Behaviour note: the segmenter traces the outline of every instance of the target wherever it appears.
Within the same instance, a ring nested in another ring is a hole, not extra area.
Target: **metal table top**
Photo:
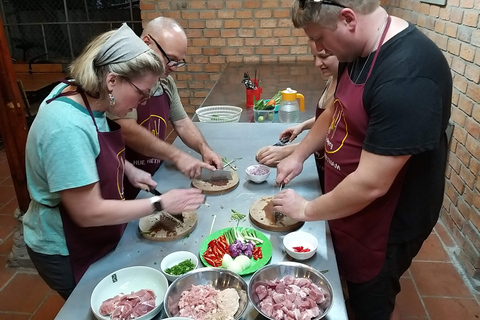
[[[255,153],[262,146],[275,143],[281,131],[290,124],[224,123],[196,123],[211,147],[218,153],[228,159],[241,158],[235,161],[240,178],[238,187],[228,193],[220,195],[207,195],[206,203],[197,210],[198,224],[189,237],[169,242],[156,242],[143,238],[138,232],[138,220],[130,222],[116,249],[90,267],[58,314],[55,320],[95,320],[94,316],[90,309],[90,296],[97,283],[107,275],[116,270],[135,265],[144,265],[159,269],[161,260],[169,253],[180,250],[187,250],[198,254],[200,245],[209,234],[214,215],[216,215],[213,231],[236,225],[230,219],[232,209],[248,215],[250,203],[263,196],[276,194],[279,188],[275,186],[276,169],[273,169],[267,181],[260,184],[255,184],[246,180],[245,170],[247,166],[255,163]],[[334,289],[333,306],[325,320],[348,320],[334,251],[327,224],[321,221],[305,223],[301,230],[315,234],[320,243],[317,252],[311,259],[303,261],[319,270],[330,270],[325,274]],[[286,187],[294,189],[301,195],[308,199],[312,199],[318,196],[320,191],[314,160],[310,158],[305,163],[303,172]],[[159,183],[157,188],[161,193],[173,188],[185,188],[190,186],[190,180],[178,171],[172,164],[164,163],[153,177]],[[273,253],[270,263],[289,260],[283,249],[282,240],[287,232],[275,232],[263,230],[255,226],[248,219],[239,225],[254,228],[265,234],[272,241]],[[244,315],[244,320],[265,319],[250,304]],[[186,147],[180,139],[176,139],[174,145],[198,158],[198,154]],[[162,310],[154,319],[162,319],[167,318]],[[139,198],[152,196],[142,191]],[[250,275],[244,279],[248,282]]]

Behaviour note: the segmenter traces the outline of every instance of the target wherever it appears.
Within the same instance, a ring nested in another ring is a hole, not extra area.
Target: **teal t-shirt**
[[[51,255],[68,255],[61,217],[57,205],[61,202],[60,191],[85,186],[99,181],[98,174],[95,161],[100,150],[96,129],[91,117],[84,107],[67,97],[60,97],[47,104],[45,101],[59,94],[67,85],[62,83],[58,85],[42,103],[28,134],[26,146],[26,171],[28,191],[32,200],[27,211],[23,217],[24,237],[26,243],[34,252]],[[93,111],[93,114],[99,130],[103,132],[109,131],[105,113]]]

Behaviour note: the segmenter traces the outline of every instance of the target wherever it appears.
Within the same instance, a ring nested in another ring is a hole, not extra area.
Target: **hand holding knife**
[[[184,226],[184,222],[171,215],[171,214],[165,211],[161,211],[161,215],[162,214],[166,217],[174,221],[179,225],[183,227]],[[147,189],[144,189],[144,190],[153,194],[156,196],[160,196],[162,195],[155,187],[151,186],[147,186]]]

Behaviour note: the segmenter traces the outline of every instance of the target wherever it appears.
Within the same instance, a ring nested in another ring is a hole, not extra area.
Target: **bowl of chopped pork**
[[[118,270],[110,274],[100,281],[94,289],[91,296],[91,309],[96,318],[100,320],[121,319],[125,319],[146,320],[151,319],[160,311],[163,300],[168,287],[168,282],[165,276],[158,270],[150,267],[142,266],[134,266]]]
[[[247,284],[242,277],[231,271],[225,269],[213,268],[200,268],[189,272],[176,280],[171,284],[166,293],[164,299],[164,307],[167,317],[184,317],[194,319],[227,320],[236,320],[241,318],[245,311],[248,305]]]
[[[331,285],[325,276],[319,271],[307,265],[296,262],[280,262],[280,263],[268,265],[256,271],[251,278],[249,283],[248,294],[249,299],[257,311],[265,317],[273,320],[296,319],[312,319],[316,320],[321,319],[328,313],[332,305],[333,293]]]

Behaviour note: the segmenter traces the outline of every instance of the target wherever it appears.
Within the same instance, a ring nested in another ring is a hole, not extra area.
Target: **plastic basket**
[[[242,111],[242,108],[235,106],[221,105],[216,106],[212,106],[202,107],[196,110],[196,113],[200,122],[211,122],[218,123],[235,122],[239,122]]]

